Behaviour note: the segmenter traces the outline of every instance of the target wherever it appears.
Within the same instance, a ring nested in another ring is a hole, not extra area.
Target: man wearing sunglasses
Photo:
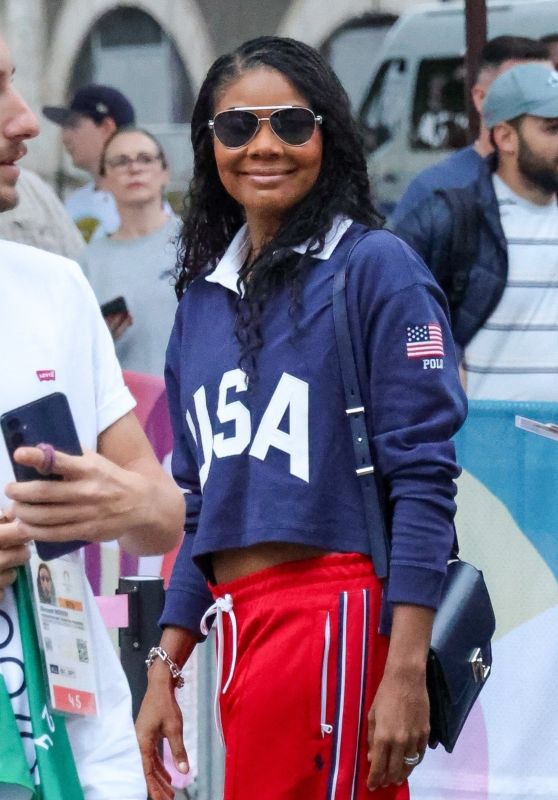
[[[133,125],[135,121],[135,112],[129,100],[118,90],[109,86],[91,84],[78,89],[68,107],[46,106],[42,109],[46,118],[62,127],[62,141],[75,166],[90,173],[93,179],[68,196],[65,205],[86,240],[112,234],[120,226],[120,218],[112,193],[100,188],[99,175],[101,155],[105,144],[116,130]]]

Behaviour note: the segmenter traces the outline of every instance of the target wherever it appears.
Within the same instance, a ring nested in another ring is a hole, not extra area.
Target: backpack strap
[[[440,276],[440,284],[445,291],[452,319],[463,301],[468,286],[471,269],[478,253],[479,237],[479,212],[475,194],[470,187],[455,187],[436,190],[435,194],[443,198],[449,209],[452,221],[450,251],[442,272]]]

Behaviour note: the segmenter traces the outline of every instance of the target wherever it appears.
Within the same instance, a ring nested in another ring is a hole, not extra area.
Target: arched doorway
[[[192,86],[174,42],[151,15],[138,8],[130,7],[118,7],[106,13],[97,21],[87,37],[74,65],[70,86],[70,93],[80,86],[90,82],[103,83],[116,86],[133,102],[139,124],[185,123],[189,121],[194,98]]]
[[[147,128],[161,141],[170,163],[173,189],[182,190],[191,171],[192,156],[189,144],[189,123],[194,101],[194,90],[175,43],[152,16],[139,8],[120,6],[107,12],[97,20],[87,36],[73,64],[70,80],[69,96],[80,86],[93,82],[115,86],[127,96],[134,106],[138,124]]]
[[[213,42],[196,0],[183,0],[179,3],[162,3],[158,0],[119,0],[66,0],[57,17],[51,40],[43,87],[43,104],[62,104],[76,85],[93,80],[115,85],[131,97],[137,107],[139,122],[161,139],[171,165],[174,189],[183,189],[191,170],[191,154],[188,122],[192,99],[214,57]],[[76,172],[62,152],[58,127],[46,124],[42,136],[45,153],[45,174],[55,175],[58,186],[62,192],[68,180],[75,182],[82,174]],[[158,85],[148,67],[148,57],[153,65],[158,58],[170,65],[164,77],[159,80],[157,93],[152,89]],[[133,67],[130,58],[126,66],[126,52],[130,56],[139,39],[143,50]],[[143,79],[144,70],[148,72],[148,80]],[[129,88],[131,74],[134,86]]]

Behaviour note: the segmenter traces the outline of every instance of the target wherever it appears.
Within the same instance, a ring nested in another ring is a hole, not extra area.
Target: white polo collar
[[[248,228],[246,224],[240,228],[214,270],[204,278],[209,282],[218,284],[238,294],[238,273],[244,263],[249,251],[250,244],[248,236]],[[342,237],[352,223],[352,219],[338,214],[326,236],[323,249],[312,256],[325,261],[330,258]],[[306,252],[310,244],[310,239],[302,244],[292,247],[293,251],[302,254]]]

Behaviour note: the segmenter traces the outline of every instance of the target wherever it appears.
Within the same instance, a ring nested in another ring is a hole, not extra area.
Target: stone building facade
[[[187,123],[192,102],[207,70],[214,58],[248,38],[263,34],[289,35],[319,47],[344,21],[366,13],[399,13],[413,4],[413,0],[264,0],[90,0],[0,0],[0,28],[12,47],[17,67],[16,84],[38,114],[42,105],[64,103],[73,87],[89,80],[114,84],[131,96],[138,110],[139,121],[161,137],[180,181],[188,169]],[[41,136],[31,144],[25,165],[38,172],[61,189],[82,177],[74,171],[63,153],[57,128],[43,119]]]

